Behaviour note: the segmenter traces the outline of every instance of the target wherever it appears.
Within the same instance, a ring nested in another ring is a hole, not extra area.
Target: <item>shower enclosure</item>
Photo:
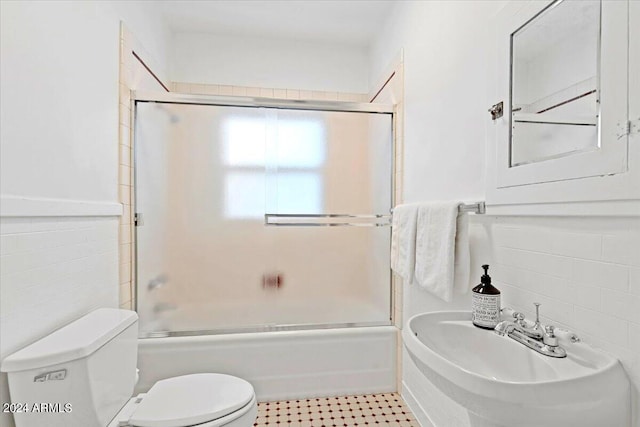
[[[391,316],[390,231],[390,211],[393,201],[393,161],[392,108],[386,105],[264,100],[185,95],[135,94],[135,124],[136,300],[142,336],[190,335],[235,332],[389,325]]]

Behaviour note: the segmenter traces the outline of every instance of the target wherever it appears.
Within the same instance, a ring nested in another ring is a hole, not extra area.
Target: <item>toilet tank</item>
[[[90,313],[2,360],[1,370],[7,373],[16,427],[105,427],[131,397],[135,383],[137,355],[138,316],[134,311],[105,308],[101,308]]]

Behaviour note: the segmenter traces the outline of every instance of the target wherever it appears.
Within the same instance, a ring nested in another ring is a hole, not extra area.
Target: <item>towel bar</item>
[[[467,204],[461,204],[458,208],[459,212],[473,213],[478,214],[485,214],[486,212],[486,207],[485,202],[475,202],[477,203]],[[393,210],[393,209],[389,210],[392,214]]]
[[[369,226],[378,227],[391,226],[391,215],[385,214],[280,214],[266,213],[264,216],[264,224],[268,226],[323,226],[327,227],[348,226]],[[458,211],[478,214],[485,214],[486,210],[485,202],[478,202],[471,204],[461,204]],[[309,219],[332,219],[333,221],[327,222],[310,222]],[[375,220],[370,222],[365,221],[359,222],[349,221],[349,219],[366,220]],[[288,221],[278,222],[278,219],[288,219]],[[345,221],[335,221],[336,219]],[[393,209],[389,210],[392,214]]]
[[[345,226],[367,226],[382,227],[391,225],[391,215],[385,214],[272,214],[268,213],[264,215],[264,224],[268,226],[324,226],[328,227]],[[328,222],[304,222],[305,220],[314,218],[319,219],[331,219],[334,221]],[[349,222],[348,219],[376,220],[368,222]],[[277,222],[279,218],[285,218],[290,220],[286,222]],[[335,221],[335,219],[341,220],[345,221]],[[300,218],[300,222],[295,220]],[[276,221],[272,221],[274,218]]]
[[[486,207],[485,202],[475,202],[477,203],[467,204],[461,204],[458,209],[459,209],[459,212],[465,212],[479,214],[485,214],[486,212]]]

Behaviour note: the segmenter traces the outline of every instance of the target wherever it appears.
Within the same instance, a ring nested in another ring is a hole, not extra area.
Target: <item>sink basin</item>
[[[567,351],[567,357],[559,359],[542,355],[507,337],[472,325],[470,312],[452,311],[419,314],[409,319],[403,331],[403,341],[412,359],[424,375],[445,394],[468,410],[471,424],[475,426],[538,426],[542,425],[591,426],[630,426],[630,385],[624,370],[617,359],[582,342],[574,343],[561,339],[560,343]]]

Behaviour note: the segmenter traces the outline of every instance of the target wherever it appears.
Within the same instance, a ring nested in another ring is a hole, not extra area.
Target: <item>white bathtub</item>
[[[139,357],[140,379],[135,392],[145,392],[158,380],[172,376],[202,372],[219,372],[238,376],[252,382],[259,400],[264,401],[308,397],[316,397],[396,391],[396,348],[398,329],[392,326],[368,327],[295,331],[268,332],[139,339]]]

